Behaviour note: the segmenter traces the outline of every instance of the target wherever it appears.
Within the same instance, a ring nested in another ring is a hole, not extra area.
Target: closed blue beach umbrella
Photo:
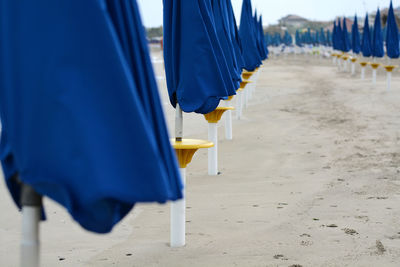
[[[29,185],[39,194],[50,198],[64,206],[76,221],[87,230],[102,233],[109,232],[131,209],[136,202],[164,202],[181,198],[181,181],[174,154],[169,140],[150,59],[144,30],[135,1],[116,1],[40,0],[34,1],[22,0],[18,1],[1,1],[0,56],[0,110],[2,126],[1,156],[6,182],[15,202],[20,206],[21,183]]]
[[[250,0],[243,0],[242,10],[240,24],[239,33],[242,43],[243,53],[243,57],[245,65],[245,69],[249,71],[253,71],[261,65],[261,60],[257,44],[257,40],[255,34],[254,23],[254,19],[252,15],[252,9]]]
[[[352,49],[353,53],[358,54],[359,54],[361,50],[360,35],[358,27],[358,19],[356,15],[354,21],[352,28]]]
[[[369,23],[368,14],[366,14],[363,31],[361,46],[361,51],[364,57],[371,57],[372,53],[371,35],[370,32]]]
[[[342,51],[344,52],[348,52],[352,49],[351,48],[350,40],[347,28],[346,18],[343,19],[342,36]]]
[[[178,102],[184,112],[194,112],[206,114],[214,110],[219,104],[220,100],[228,96],[235,94],[237,87],[234,82],[223,52],[215,27],[214,19],[212,11],[211,0],[188,1],[186,0],[164,0],[164,53],[166,76],[170,100],[171,104],[175,107]]]
[[[399,52],[399,33],[393,9],[392,1],[391,1],[388,15],[387,26],[386,44],[387,56],[390,58],[399,58],[400,53]]]
[[[372,44],[372,56],[380,58],[384,56],[384,49],[382,33],[381,22],[381,18],[379,8],[378,10],[375,19],[374,26]]]

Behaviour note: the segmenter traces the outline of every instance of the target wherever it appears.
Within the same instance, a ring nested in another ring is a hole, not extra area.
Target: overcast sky
[[[276,23],[278,19],[288,14],[295,14],[314,20],[329,20],[333,19],[337,16],[352,16],[356,13],[361,16],[365,15],[366,11],[370,12],[375,11],[378,7],[385,8],[389,6],[390,0],[252,0],[253,8],[257,8],[263,16],[264,25]],[[138,3],[142,12],[142,17],[146,27],[154,27],[162,25],[162,0],[137,0]],[[232,0],[232,4],[234,8],[237,19],[238,21],[240,19],[240,15],[242,0]],[[394,0],[393,3],[395,7],[400,5],[400,0]],[[182,0],[185,1],[194,1],[192,0]]]

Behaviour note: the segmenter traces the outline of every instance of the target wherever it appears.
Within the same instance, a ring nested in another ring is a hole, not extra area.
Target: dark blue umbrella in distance
[[[243,57],[245,65],[245,69],[249,71],[253,71],[261,65],[261,61],[257,45],[257,41],[254,34],[254,19],[252,15],[252,9],[250,0],[243,0],[240,24],[239,33],[242,43],[243,51]]]
[[[232,40],[231,37],[228,20],[228,15],[227,11],[225,7],[225,1],[215,0],[211,0],[213,14],[214,16],[214,23],[220,46],[221,46],[226,63],[236,88],[240,88],[241,76],[241,71],[238,66]]]
[[[332,40],[332,45],[334,50],[339,50],[337,42],[337,28],[336,21],[335,19],[333,27]]]
[[[323,28],[320,29],[320,35],[319,33],[320,39],[320,44],[323,45],[327,45],[326,36]]]
[[[301,47],[302,47],[302,42],[299,30],[296,30],[295,37],[295,42],[296,46]]]
[[[377,57],[380,58],[384,56],[384,47],[382,34],[381,21],[380,10],[378,9],[375,19],[374,26],[372,44],[372,53],[373,57]]]
[[[200,0],[195,2],[183,0],[164,0],[164,55],[167,85],[171,104],[175,107],[178,102],[183,111],[188,113],[193,112],[206,114],[214,110],[218,105],[221,99],[235,94],[237,88],[234,83],[229,69],[215,29],[213,14],[210,0]]]
[[[259,54],[260,60],[264,60],[266,58],[265,51],[262,46],[260,33],[259,29],[259,25],[258,20],[257,10],[255,10],[255,15],[253,16],[254,22],[253,20],[254,26],[254,32],[256,41]]]
[[[351,48],[350,40],[347,28],[346,18],[343,19],[342,36],[342,51],[344,52],[348,52],[352,49]]]
[[[393,8],[392,1],[391,1],[388,15],[387,24],[386,46],[387,56],[390,58],[399,58],[400,54],[399,47],[399,33],[398,28],[395,17]]]
[[[371,35],[370,32],[369,21],[368,14],[366,14],[363,31],[361,46],[361,51],[364,57],[371,57],[372,53]]]
[[[344,52],[343,41],[343,35],[342,30],[341,21],[339,18],[337,26],[337,42],[338,50],[339,50],[343,52]]]
[[[353,53],[358,54],[359,54],[361,50],[360,35],[358,27],[358,20],[357,15],[355,15],[354,22],[352,26],[352,49]]]
[[[261,15],[259,19],[258,26],[259,31],[260,39],[261,46],[263,50],[263,54],[264,56],[263,60],[267,59],[268,57],[269,52],[267,46],[265,42],[263,26],[262,15]]]
[[[33,1],[1,1],[0,16],[2,20],[0,50],[0,110],[2,126],[1,158],[7,185],[16,203],[20,205],[21,182],[32,186],[39,194],[46,196],[63,205],[77,222],[91,232],[106,233],[127,214],[136,202],[164,202],[181,198],[181,183],[174,152],[171,147],[149,56],[146,38],[135,1],[91,1],[63,0],[57,1],[43,0]]]
[[[261,14],[259,22],[260,30],[260,34],[261,42],[265,51],[266,58],[264,59],[267,59],[269,54],[268,46],[266,41],[265,40],[264,30],[262,16]]]
[[[240,38],[238,29],[235,16],[233,10],[232,3],[231,5],[231,0],[225,0],[228,14],[229,21],[229,27],[231,32],[231,36],[236,56],[237,63],[241,71],[243,70],[244,66],[244,62],[242,52],[242,43]]]

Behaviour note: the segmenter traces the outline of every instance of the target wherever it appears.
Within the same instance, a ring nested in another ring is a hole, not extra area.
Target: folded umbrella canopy
[[[370,32],[369,23],[368,14],[366,14],[363,31],[361,46],[361,51],[364,57],[371,57],[372,53],[371,35]]]
[[[337,34],[337,28],[336,21],[334,21],[333,29],[332,38],[332,45],[334,50],[339,50]]]
[[[260,58],[260,60],[265,60],[266,58],[265,50],[264,50],[261,38],[260,31],[258,19],[257,10],[255,12],[254,18],[253,16],[254,22],[253,20],[254,25],[253,30],[254,28],[254,33],[256,41],[259,54]]]
[[[372,47],[372,56],[380,58],[384,56],[384,51],[383,38],[381,25],[381,21],[380,10],[378,9],[375,19],[373,32]]]
[[[360,39],[360,35],[358,27],[358,22],[357,15],[355,15],[354,24],[353,22],[352,29],[352,49],[353,53],[358,54],[360,53],[361,49]]]
[[[233,79],[232,75],[219,40],[215,26],[211,0],[196,0],[192,1],[182,0],[164,0],[164,55],[166,76],[170,100],[171,104],[175,107],[178,102],[184,112],[194,112],[206,114],[214,110],[218,105],[221,99],[231,95],[235,95],[237,86]]]
[[[100,233],[106,233],[129,212],[136,202],[164,202],[181,198],[181,183],[174,153],[171,148],[150,60],[144,31],[135,1],[60,0],[14,1],[1,0],[0,5],[0,113],[3,128],[0,151],[6,182],[15,201],[19,206],[20,182],[32,186],[39,194],[47,196],[64,206],[78,223],[88,230]],[[20,181],[15,178],[17,173]]]
[[[230,72],[234,83],[237,89],[240,87],[241,77],[241,70],[240,70],[237,62],[230,31],[229,26],[228,18],[228,14],[225,1],[215,0],[211,0],[216,32],[228,67]]]
[[[261,45],[264,51],[265,57],[262,59],[264,60],[268,58],[269,52],[265,39],[264,31],[263,26],[262,14],[259,19],[258,25],[259,27],[259,31],[261,43]]]
[[[231,0],[225,0],[225,6],[227,10],[228,16],[228,20],[231,37],[235,52],[237,62],[240,72],[241,73],[244,67],[244,61],[242,53],[242,43],[240,38],[236,20],[231,2]]]
[[[346,18],[344,18],[343,21],[343,25],[341,33],[342,33],[342,51],[344,52],[348,52],[352,49],[351,48],[350,40],[347,28]]]
[[[261,65],[261,56],[260,56],[255,33],[255,28],[254,19],[252,15],[252,8],[250,0],[243,0],[242,10],[240,24],[239,33],[242,43],[243,53],[243,57],[245,65],[245,69],[249,71],[253,71]]]
[[[390,58],[399,58],[400,53],[399,52],[399,33],[394,13],[393,8],[392,1],[391,1],[388,15],[387,24],[386,46],[387,56]]]

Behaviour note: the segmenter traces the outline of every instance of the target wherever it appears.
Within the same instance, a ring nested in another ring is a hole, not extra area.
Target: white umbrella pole
[[[376,69],[373,69],[373,76],[372,81],[373,85],[376,85],[377,71]]]
[[[348,72],[348,60],[344,60],[344,72]]]
[[[225,136],[227,140],[233,140],[232,120],[232,112],[231,110],[227,110],[225,113]],[[231,102],[232,101],[226,101],[226,106],[229,107]]]
[[[40,254],[39,231],[39,225],[41,217],[41,212],[42,200],[41,196],[36,193],[32,187],[27,185],[23,185],[22,188],[21,198],[22,212],[22,231],[21,248],[21,252],[20,267],[38,267],[40,260]]]
[[[185,245],[185,228],[186,216],[185,212],[186,208],[186,202],[185,189],[183,190],[183,198],[180,200],[171,203],[171,209],[170,228],[171,226],[170,233],[170,247],[181,247]],[[182,181],[184,189],[186,185],[186,168],[180,168],[181,175]]]
[[[249,108],[248,107],[249,96],[249,92],[251,89],[252,88],[246,87],[246,89],[244,91],[244,102],[243,104],[245,109]]]
[[[208,148],[208,174],[213,176],[218,175],[218,138],[217,123],[209,123],[208,138],[210,141],[214,143],[214,147]]]
[[[351,73],[354,77],[355,74],[355,64],[356,63],[352,62]]]
[[[186,202],[185,198],[186,198],[185,194],[186,178],[186,168],[180,168],[182,181],[184,189],[183,190],[183,198],[180,200],[171,203],[170,232],[170,247],[181,247],[185,245],[185,217]],[[183,114],[182,110],[178,104],[176,105],[175,124],[175,135],[176,141],[182,141],[183,137]]]
[[[244,91],[240,90],[237,92],[236,101],[237,99],[236,106],[237,106],[236,109],[236,116],[239,121],[242,117],[242,92]]]
[[[392,76],[391,72],[387,72],[387,90],[389,91],[391,88],[391,76]]]
[[[361,67],[361,79],[364,80],[365,80],[365,67]]]

